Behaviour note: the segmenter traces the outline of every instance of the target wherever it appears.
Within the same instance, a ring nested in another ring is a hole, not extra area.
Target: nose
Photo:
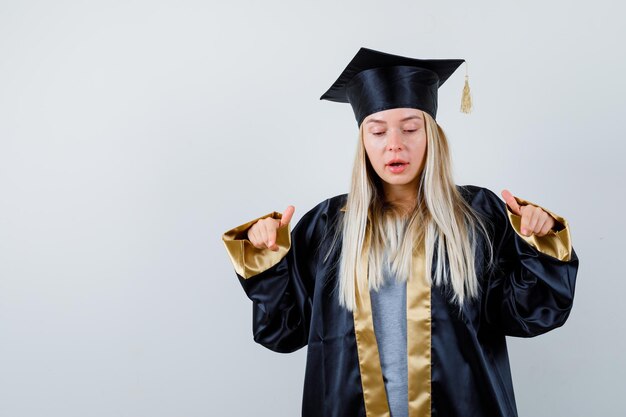
[[[399,134],[397,129],[390,129],[388,134],[387,149],[391,151],[399,149],[402,149],[403,144],[401,135]]]

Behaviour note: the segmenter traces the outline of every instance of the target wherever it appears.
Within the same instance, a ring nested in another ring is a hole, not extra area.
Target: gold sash
[[[425,258],[423,246],[414,252],[412,263],[412,272],[407,282],[407,344],[408,366],[408,397],[409,417],[427,417],[431,415],[431,327],[430,286],[425,277]],[[388,402],[383,380],[378,348],[374,331],[369,287],[361,288],[355,287],[356,295],[356,310],[353,315],[365,409],[367,417],[390,417]],[[368,267],[368,256],[370,244],[370,234],[368,228],[358,273],[367,277]]]

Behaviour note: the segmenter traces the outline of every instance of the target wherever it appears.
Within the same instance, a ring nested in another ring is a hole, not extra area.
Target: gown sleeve
[[[488,324],[509,336],[530,337],[542,334],[563,325],[569,316],[573,303],[576,278],[579,261],[576,253],[571,245],[570,230],[567,220],[537,204],[515,197],[520,205],[532,204],[543,209],[556,220],[555,226],[544,237],[522,235],[520,227],[521,217],[513,213],[505,202],[488,189],[484,189],[483,198],[494,227],[493,241],[494,263],[488,274],[488,280],[483,297],[484,314]]]
[[[316,268],[317,247],[326,216],[324,203],[320,203],[302,217],[291,232],[290,225],[278,229],[276,243],[280,249],[276,252],[269,249],[257,249],[247,238],[247,232],[258,220],[268,217],[276,219],[282,218],[281,213],[273,212],[236,227],[223,233],[222,238],[238,279],[248,297],[253,303],[253,337],[256,342],[275,352],[286,353],[296,351],[307,344],[311,314],[311,309]]]

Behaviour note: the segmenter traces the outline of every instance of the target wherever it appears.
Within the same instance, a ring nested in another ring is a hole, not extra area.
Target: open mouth
[[[390,172],[395,174],[399,174],[403,173],[406,169],[408,165],[408,163],[399,162],[395,162],[387,165]]]

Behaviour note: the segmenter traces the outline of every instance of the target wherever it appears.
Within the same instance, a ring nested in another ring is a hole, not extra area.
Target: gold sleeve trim
[[[291,246],[290,224],[285,227],[280,227],[277,232],[276,243],[279,247],[278,251],[273,251],[267,248],[261,249],[256,248],[247,238],[247,232],[257,221],[269,217],[276,219],[282,219],[282,214],[278,212],[272,212],[229,230],[222,235],[222,240],[237,274],[246,279],[250,278],[267,270],[281,261],[287,254]]]
[[[555,219],[556,223],[555,226],[556,230],[552,229],[544,236],[537,236],[533,234],[526,236],[521,233],[521,217],[513,213],[509,207],[505,204],[508,216],[512,226],[516,233],[529,244],[541,252],[548,255],[563,261],[569,261],[571,258],[571,242],[570,229],[566,219],[554,213],[539,205],[518,197],[514,197],[520,206],[526,205],[530,204],[539,207]]]

